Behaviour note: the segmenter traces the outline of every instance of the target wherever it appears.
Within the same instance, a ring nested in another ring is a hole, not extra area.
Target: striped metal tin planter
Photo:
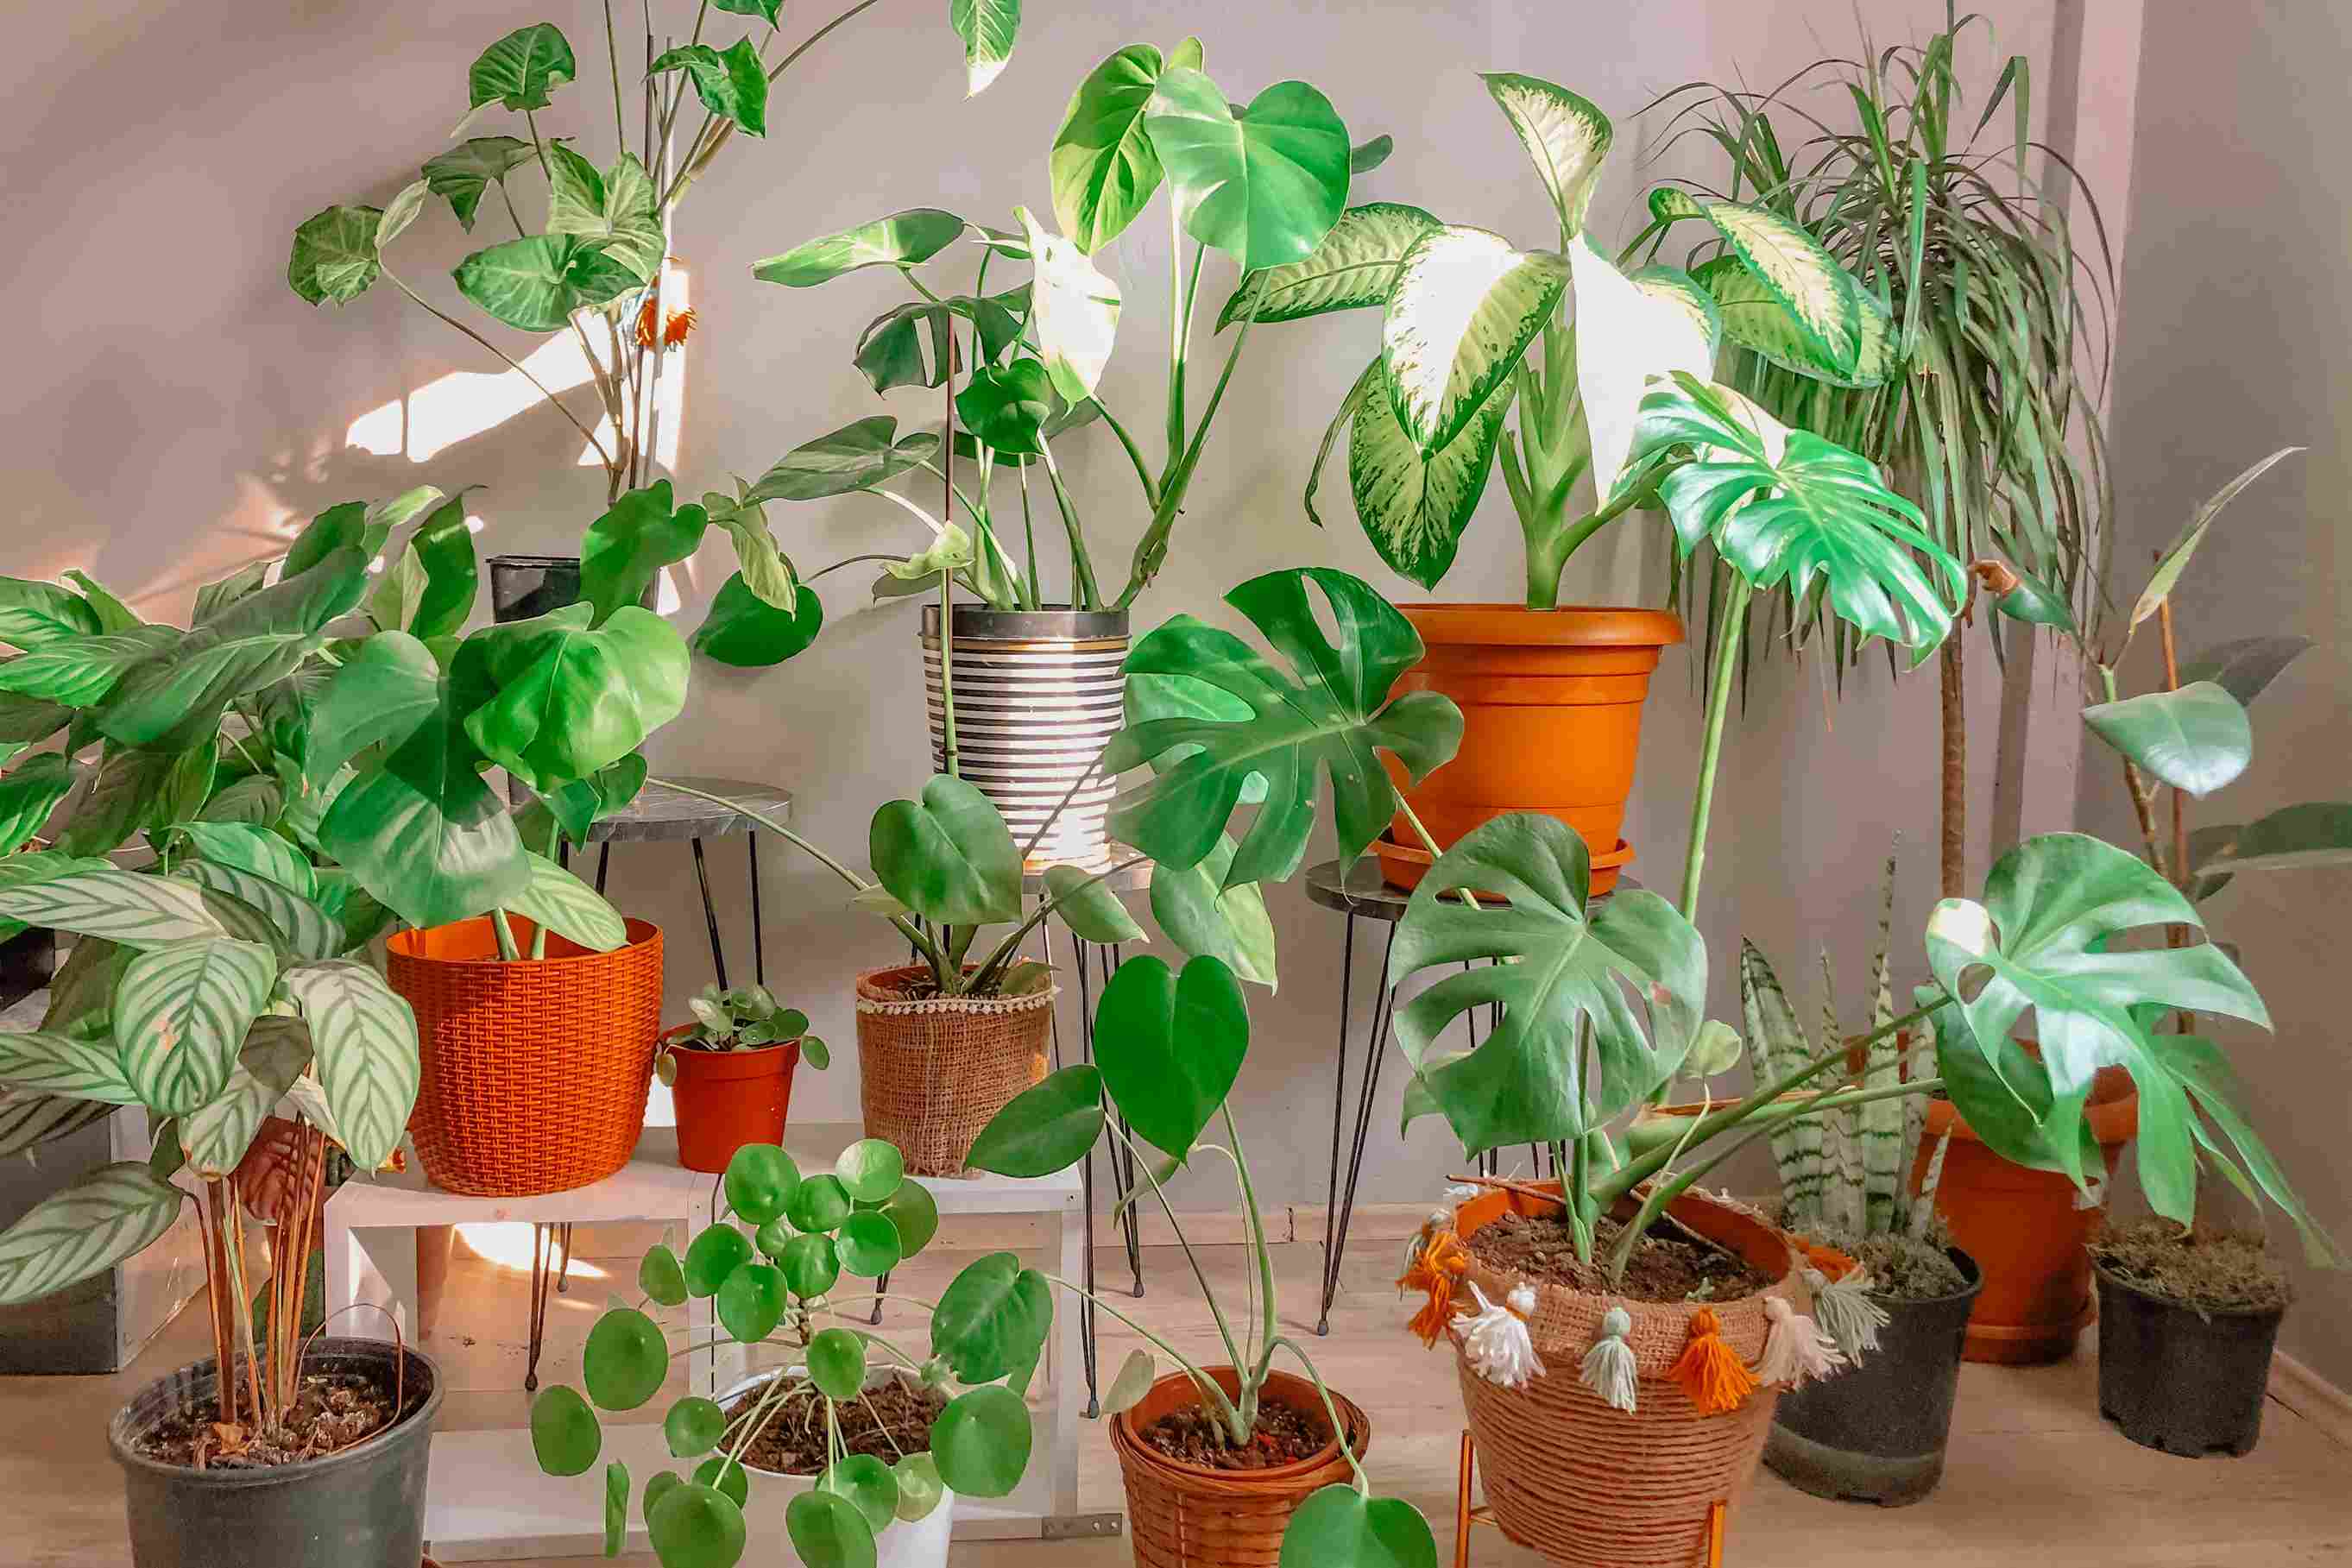
[[[961,775],[982,789],[1003,815],[1017,841],[1025,845],[1076,785],[1076,792],[1027,858],[1029,870],[1061,863],[1099,867],[1111,857],[1105,821],[1116,781],[1095,772],[1100,751],[1123,723],[1122,665],[1130,643],[1127,611],[1003,611],[961,603],[952,609],[953,690]],[[921,631],[934,766],[944,770],[946,759],[938,605],[924,607]]]

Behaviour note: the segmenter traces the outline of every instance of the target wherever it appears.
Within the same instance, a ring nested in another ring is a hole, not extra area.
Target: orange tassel
[[[1859,1266],[1857,1260],[1836,1249],[1814,1242],[1792,1233],[1787,1233],[1787,1239],[1793,1249],[1802,1254],[1811,1266],[1832,1282]]]
[[[1736,1410],[1758,1386],[1756,1376],[1721,1336],[1721,1321],[1711,1308],[1701,1307],[1691,1317],[1689,1343],[1669,1372],[1696,1407],[1704,1414],[1721,1414]]]
[[[1433,1228],[1423,1231],[1424,1239],[1398,1285],[1401,1293],[1426,1292],[1427,1300],[1408,1324],[1427,1347],[1433,1348],[1454,1318],[1453,1304],[1461,1281],[1466,1274],[1470,1260],[1459,1239],[1451,1231]]]

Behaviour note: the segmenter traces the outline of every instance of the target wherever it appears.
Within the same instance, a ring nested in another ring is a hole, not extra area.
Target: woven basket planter
[[[1549,1372],[1518,1391],[1501,1387],[1476,1375],[1455,1344],[1461,1389],[1494,1517],[1507,1538],[1570,1568],[1685,1568],[1705,1559],[1712,1504],[1735,1502],[1754,1475],[1780,1396],[1777,1387],[1759,1388],[1733,1411],[1711,1415],[1696,1406],[1669,1372],[1689,1341],[1691,1318],[1705,1303],[1647,1303],[1592,1294],[1528,1279],[1538,1297],[1530,1337]],[[1780,1282],[1755,1296],[1712,1305],[1727,1346],[1748,1364],[1759,1360],[1768,1333],[1767,1296],[1783,1295],[1801,1312],[1808,1305],[1783,1235],[1750,1211],[1694,1194],[1670,1205],[1672,1217],[1692,1230],[1725,1245]],[[1612,1306],[1627,1311],[1639,1381],[1637,1411],[1628,1415],[1605,1403],[1579,1381],[1580,1364]],[[1541,1213],[1549,1206],[1520,1194],[1498,1190],[1462,1204],[1455,1223],[1463,1239],[1507,1212]],[[1467,1278],[1498,1302],[1524,1278],[1474,1264]]]
[[[856,978],[856,1017],[865,1134],[897,1145],[910,1175],[958,1176],[973,1141],[1006,1103],[1045,1077],[1057,988],[1018,997],[910,997],[911,989],[930,972],[919,965],[866,971]]]
[[[1285,1531],[1298,1503],[1325,1485],[1352,1480],[1352,1471],[1336,1441],[1311,1459],[1257,1471],[1223,1471],[1179,1463],[1143,1442],[1139,1432],[1171,1411],[1200,1401],[1190,1377],[1179,1373],[1160,1379],[1142,1400],[1110,1422],[1111,1442],[1120,1464],[1129,1507],[1129,1528],[1137,1568],[1276,1568]],[[1289,1375],[1273,1372],[1265,1385],[1265,1396],[1303,1411],[1321,1411],[1321,1400],[1312,1382]],[[1360,1459],[1371,1439],[1370,1422],[1360,1406],[1335,1392],[1331,1397],[1347,1426],[1349,1445]],[[1239,1378],[1230,1366],[1202,1369],[1230,1396],[1238,1393]]]
[[[643,1128],[662,1002],[663,940],[657,926],[631,918],[625,945],[609,953],[593,952],[551,933],[544,960],[499,961],[491,919],[485,917],[394,935],[388,941],[388,980],[416,1013],[423,1078],[409,1129],[427,1177],[443,1189],[469,1196],[525,1197],[583,1186],[614,1174],[629,1161]],[[528,951],[535,928],[520,916],[510,918],[518,941]]]

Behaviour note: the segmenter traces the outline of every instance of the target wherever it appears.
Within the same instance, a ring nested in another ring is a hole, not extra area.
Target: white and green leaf
[[[607,952],[623,946],[627,938],[624,918],[588,884],[552,860],[536,852],[525,851],[531,876],[523,891],[507,903],[507,908],[587,948]]]
[[[1528,345],[1551,319],[1570,277],[1568,260],[1554,253],[1520,251],[1497,234],[1462,225],[1448,225],[1424,235],[1407,252],[1387,302],[1382,347],[1397,420],[1423,454],[1434,455],[1478,416],[1495,388],[1508,378]]]
[[[1433,215],[1419,207],[1395,203],[1375,203],[1347,209],[1314,252],[1302,260],[1262,270],[1243,280],[1223,306],[1215,327],[1220,332],[1246,315],[1260,322],[1293,320],[1336,311],[1385,304],[1406,254],[1423,236],[1444,226]]]
[[[1399,423],[1382,360],[1375,357],[1350,398],[1349,475],[1355,510],[1368,538],[1391,570],[1432,590],[1449,570],[1487,482],[1506,414],[1514,398],[1514,383],[1507,379],[1493,385],[1485,407],[1451,442],[1433,454],[1424,454]]]
[[[1098,386],[1115,342],[1122,306],[1118,284],[1099,271],[1076,242],[1041,227],[1024,207],[1014,209],[1026,235],[1035,269],[1030,302],[1038,342],[1052,386],[1072,405],[1084,402]]]
[[[1654,280],[1650,286],[1622,272],[1585,235],[1579,235],[1568,251],[1575,287],[1577,376],[1589,434],[1595,493],[1604,499],[1614,495],[1633,440],[1643,399],[1654,377],[1682,371],[1705,380],[1713,365],[1716,338],[1705,318],[1679,290]]]
[[[1696,204],[1735,256],[1787,310],[1805,346],[1808,362],[1850,382],[1863,370],[1864,293],[1850,273],[1802,227],[1774,211],[1734,202],[1705,199]]]
[[[226,1086],[211,1102],[180,1119],[179,1134],[188,1167],[199,1176],[218,1176],[232,1174],[247,1151],[265,1119],[282,1093],[240,1066],[233,1070]]]
[[[184,1115],[209,1103],[224,1087],[254,1019],[267,1003],[277,974],[277,958],[266,946],[224,937],[205,937],[173,943],[143,952],[127,967],[114,1001],[114,1030],[124,1072],[146,1106],[166,1115]]]
[[[347,960],[293,966],[281,981],[309,1023],[315,1053],[317,1080],[326,1116],[320,1124],[364,1171],[381,1166],[397,1146],[415,1103],[421,1076],[414,1011],[370,967]]]
[[[139,1104],[141,1095],[129,1081],[111,1040],[90,1040],[59,1033],[38,1030],[0,1030],[0,1087],[13,1092],[27,1092],[115,1104]]]
[[[950,0],[950,23],[966,47],[968,98],[984,91],[1009,63],[1016,44],[1022,11],[1021,0]]]
[[[101,866],[21,885],[0,887],[0,917],[49,926],[76,935],[99,937],[142,949],[223,935],[222,929],[193,886],[171,879]]]
[[[178,1218],[184,1197],[182,1190],[152,1174],[143,1162],[122,1162],[91,1171],[30,1210],[0,1235],[0,1305],[16,1304],[47,1297],[141,1251],[168,1231]]]
[[[1481,78],[1526,148],[1559,217],[1563,245],[1582,231],[1591,198],[1613,137],[1612,122],[1593,103],[1549,81],[1514,73],[1485,73]]]

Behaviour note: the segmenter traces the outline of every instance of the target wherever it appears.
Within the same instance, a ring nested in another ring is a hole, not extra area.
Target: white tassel
[[[1836,1342],[1811,1318],[1798,1313],[1784,1298],[1770,1295],[1764,1302],[1770,1325],[1764,1349],[1755,1371],[1759,1383],[1801,1388],[1808,1382],[1826,1378],[1849,1364]]]
[[[1865,1269],[1857,1266],[1836,1282],[1830,1281],[1821,1271],[1808,1266],[1802,1275],[1812,1295],[1815,1319],[1846,1357],[1858,1366],[1864,1352],[1879,1350],[1877,1331],[1890,1321],[1887,1312],[1865,1294],[1873,1286]]]
[[[1444,1187],[1443,1197],[1456,1205],[1482,1196],[1486,1189],[1474,1184],[1454,1184]]]
[[[1491,1303],[1474,1281],[1469,1287],[1481,1310],[1474,1318],[1465,1315],[1455,1320],[1462,1332],[1464,1354],[1473,1369],[1488,1381],[1508,1389],[1521,1389],[1535,1376],[1544,1375],[1547,1371],[1535,1351],[1528,1326],[1520,1312],[1532,1312],[1537,1303],[1532,1291],[1524,1285],[1513,1289],[1503,1306]]]
[[[1632,1326],[1631,1317],[1622,1308],[1612,1308],[1603,1315],[1599,1336],[1583,1357],[1580,1381],[1605,1403],[1630,1415],[1637,1408],[1637,1370],[1635,1357],[1626,1340]]]

